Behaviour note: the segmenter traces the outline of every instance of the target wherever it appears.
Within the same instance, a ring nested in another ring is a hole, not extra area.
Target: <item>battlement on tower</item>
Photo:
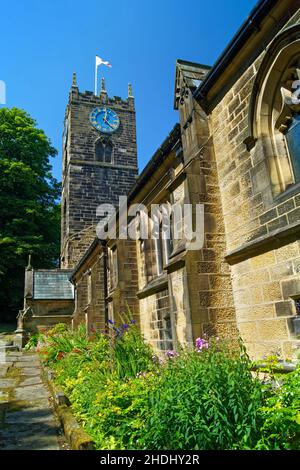
[[[74,74],[65,116],[65,128],[63,136],[62,218],[61,257],[62,266],[66,268],[73,267],[85,251],[86,241],[96,235],[95,226],[99,221],[96,214],[98,206],[106,203],[118,206],[120,196],[127,195],[135,183],[138,174],[134,99],[131,85],[128,85],[128,95],[125,100],[118,96],[109,97],[105,88],[104,80],[102,79],[101,90],[98,96],[90,91],[80,92]],[[106,110],[119,123],[115,127],[107,125]]]

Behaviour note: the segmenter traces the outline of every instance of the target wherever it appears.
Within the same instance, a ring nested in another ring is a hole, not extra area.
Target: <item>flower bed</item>
[[[201,450],[242,449],[300,449],[300,367],[275,384],[273,379],[264,384],[251,371],[251,363],[241,343],[234,351],[217,339],[197,338],[195,348],[178,351],[167,351],[164,358],[157,356],[143,340],[132,319],[119,325],[110,322],[106,331],[93,333],[92,337],[88,337],[84,325],[71,332],[65,325],[59,325],[39,337],[37,347],[44,363],[54,371],[56,384],[63,389],[70,402],[73,413],[95,443],[97,449],[178,449]]]

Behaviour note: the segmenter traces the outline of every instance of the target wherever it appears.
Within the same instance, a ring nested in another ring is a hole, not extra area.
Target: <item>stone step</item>
[[[4,345],[0,343],[0,354],[4,352],[17,351],[19,351],[19,347],[16,346],[12,344],[8,345],[4,344]]]
[[[3,347],[9,346],[13,346],[13,341],[11,340],[4,340],[6,339],[2,340],[1,338],[0,342],[0,346]]]

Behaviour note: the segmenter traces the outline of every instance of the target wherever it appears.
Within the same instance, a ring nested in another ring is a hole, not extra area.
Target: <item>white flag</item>
[[[97,55],[96,56],[96,67],[100,66],[98,65],[102,65],[102,64],[107,66],[108,67],[112,67],[112,66],[109,62],[102,59]]]

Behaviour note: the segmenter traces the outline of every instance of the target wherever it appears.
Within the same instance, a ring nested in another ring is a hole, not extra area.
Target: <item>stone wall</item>
[[[95,237],[95,226],[101,219],[96,213],[97,207],[101,204],[106,203],[118,206],[119,196],[128,194],[135,182],[138,171],[137,164],[136,135],[134,100],[131,96],[125,100],[117,97],[108,98],[106,93],[96,96],[90,92],[80,93],[77,87],[72,87],[66,114],[66,118],[68,122],[68,135],[67,144],[64,150],[62,204],[62,227],[61,262],[63,267],[74,267],[84,253],[93,238],[87,236],[87,231],[93,233],[91,237]],[[112,109],[118,114],[120,121],[120,126],[112,135],[106,136],[94,128],[90,122],[90,114],[93,108],[106,106]],[[95,147],[99,139],[104,139],[112,145],[112,163],[97,161]]]
[[[133,194],[131,203],[144,203],[149,209],[152,204],[171,203],[204,205],[204,241],[201,249],[189,250],[187,240],[174,241],[172,250],[164,264],[162,272],[158,271],[155,243],[151,240],[109,240],[108,248],[117,252],[117,282],[109,288],[107,299],[110,318],[117,320],[128,306],[137,320],[146,339],[159,351],[193,343],[199,335],[218,336],[233,342],[241,335],[251,356],[258,359],[275,353],[286,359],[294,359],[300,344],[295,331],[294,319],[297,315],[295,301],[300,299],[300,186],[290,181],[284,157],[274,158],[264,128],[260,123],[260,109],[264,118],[271,121],[261,95],[273,92],[268,71],[276,57],[277,46],[269,45],[261,55],[249,64],[247,71],[234,70],[234,63],[227,66],[232,69],[231,89],[221,90],[219,98],[213,93],[214,106],[206,112],[194,98],[195,80],[204,80],[208,67],[178,60],[176,71],[175,108],[179,110],[180,136],[174,130],[166,140],[173,145],[165,151],[163,145],[159,150],[159,165],[152,165],[158,158],[155,154]],[[77,301],[76,319],[82,318],[90,325],[93,321],[100,329],[104,324],[104,280],[98,248],[88,254],[76,275]],[[89,242],[88,230],[78,238],[82,244]],[[97,278],[98,287],[92,288],[86,283],[89,276],[92,280]],[[292,26],[300,21],[299,11],[286,26]],[[253,53],[246,46],[242,56]],[[229,76],[230,70],[223,74],[223,82]],[[80,256],[79,245],[72,250],[77,250],[75,257]],[[290,39],[288,33],[285,38],[286,45]]]
[[[263,85],[258,86],[257,77],[262,65],[271,53],[269,48],[237,79],[235,84],[213,110],[208,120],[216,158],[226,237],[227,261],[232,265],[231,269],[234,298],[238,327],[251,355],[256,358],[275,353],[285,358],[291,358],[295,356],[299,341],[294,333],[292,320],[296,312],[293,300],[300,296],[299,283],[299,247],[294,227],[300,222],[300,204],[299,189],[295,188],[294,193],[283,190],[278,196],[278,186],[274,184],[273,155],[266,151],[264,133],[253,136],[258,140],[254,140],[247,146],[251,132],[251,119],[256,119],[255,114],[251,114],[254,99],[258,96]],[[298,12],[287,26],[298,23],[300,16]]]
[[[36,300],[27,298],[25,309],[30,308],[24,317],[23,324],[24,330],[27,332],[35,333],[39,331],[44,331],[59,323],[71,324],[72,315],[74,307],[74,300]]]
[[[183,97],[178,105],[181,128],[183,147],[184,166],[178,176],[183,173],[185,177],[183,188],[185,203],[195,204],[204,204],[204,224],[203,231],[204,237],[202,249],[186,251],[184,255],[185,267],[185,288],[182,293],[184,303],[189,305],[189,311],[184,312],[185,321],[191,325],[192,335],[186,333],[186,337],[191,341],[204,334],[232,339],[237,337],[236,318],[230,273],[230,268],[225,260],[226,248],[226,236],[221,201],[221,193],[213,142],[210,132],[208,117],[193,97],[193,88],[188,86],[190,73],[201,73],[203,66],[194,64],[185,63],[184,69],[178,62],[177,87]],[[181,338],[184,333],[180,332]]]
[[[173,350],[174,345],[173,340],[170,306],[169,290],[163,290],[140,300],[140,308],[141,316],[140,320],[141,326],[141,330],[147,342],[153,346],[155,350],[160,351]]]
[[[93,252],[91,257],[86,260],[86,263],[83,263],[80,269],[76,274],[73,279],[75,286],[75,307],[72,319],[73,326],[76,326],[81,323],[85,323],[89,332],[95,329],[99,331],[105,327],[105,300],[104,277],[104,261],[102,248],[98,245]]]

